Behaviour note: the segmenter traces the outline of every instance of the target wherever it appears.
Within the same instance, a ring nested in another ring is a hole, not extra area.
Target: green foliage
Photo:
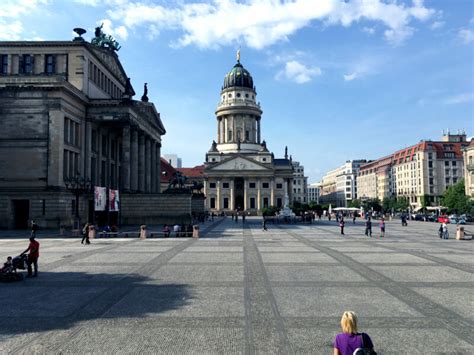
[[[379,199],[375,198],[376,199],[368,199],[361,202],[361,205],[364,209],[364,211],[369,211],[373,209],[374,211],[379,212],[382,210],[382,207]]]
[[[357,199],[354,199],[349,202],[348,207],[355,208],[360,208],[361,206],[361,201]]]
[[[404,196],[401,196],[397,198],[396,209],[398,211],[406,211],[409,207],[409,202],[408,198]]]
[[[395,197],[387,197],[389,198],[384,198],[382,202],[382,209],[386,212],[391,212],[393,208],[393,210],[397,210],[397,201]]]
[[[310,209],[308,204],[303,204],[297,201],[294,201],[292,206],[290,206],[292,210],[296,215],[300,215]]]
[[[462,180],[456,184],[449,187],[445,192],[442,198],[442,205],[448,208],[448,213],[456,213],[460,214],[467,213],[472,213],[474,209],[473,201],[470,201],[469,197],[465,195],[465,185],[464,180]]]
[[[265,207],[261,209],[261,212],[263,216],[274,216],[278,213],[280,209],[278,207],[274,206],[268,206],[270,207]]]

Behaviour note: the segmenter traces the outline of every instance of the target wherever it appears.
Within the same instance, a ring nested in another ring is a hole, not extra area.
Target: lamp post
[[[79,204],[79,197],[85,193],[91,192],[91,181],[89,178],[85,178],[78,173],[73,177],[68,177],[64,178],[64,182],[67,190],[75,194],[75,217],[74,228],[77,229],[80,227]]]

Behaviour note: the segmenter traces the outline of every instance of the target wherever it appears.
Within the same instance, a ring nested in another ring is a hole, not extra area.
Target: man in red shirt
[[[36,241],[34,237],[29,238],[30,242],[30,243],[28,247],[22,254],[24,254],[29,251],[27,265],[28,263],[28,275],[29,277],[33,276],[32,273],[32,263],[34,267],[34,277],[38,277],[38,265],[39,251],[40,243]]]

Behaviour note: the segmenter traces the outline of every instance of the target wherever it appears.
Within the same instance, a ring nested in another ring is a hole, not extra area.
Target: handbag
[[[354,350],[353,355],[377,355],[377,353],[372,349],[367,348],[365,345],[364,336],[366,334],[362,333],[361,335],[362,345],[363,346],[362,348],[358,348]]]

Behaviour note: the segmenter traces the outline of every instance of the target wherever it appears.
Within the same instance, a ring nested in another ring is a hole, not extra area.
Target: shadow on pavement
[[[39,277],[12,283],[0,283],[0,335],[16,335],[31,332],[41,332],[53,330],[66,330],[79,322],[103,319],[138,318],[158,315],[176,310],[188,304],[193,297],[191,286],[183,284],[158,284],[158,280],[134,274],[117,274],[74,272],[42,272]]]

